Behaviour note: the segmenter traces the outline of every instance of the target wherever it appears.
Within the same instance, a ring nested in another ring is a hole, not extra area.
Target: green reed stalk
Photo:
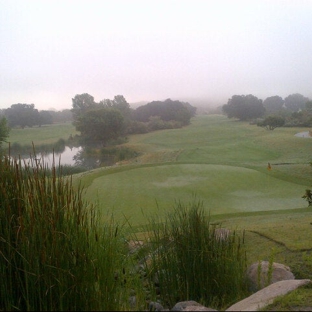
[[[116,223],[112,221],[100,226],[95,207],[83,201],[81,186],[75,191],[72,186],[72,181],[70,177],[65,177],[53,167],[51,176],[47,174],[48,170],[44,165],[39,165],[34,162],[30,165],[22,164],[20,159],[14,160],[4,155],[0,160],[0,272],[1,276],[0,297],[0,310],[115,310],[128,309],[128,293],[125,288],[122,278],[123,270],[127,265],[124,254],[124,247],[121,241],[122,232]]]
[[[159,279],[161,298],[164,304],[171,308],[177,301],[194,300],[218,308],[222,308],[243,297],[247,291],[247,287],[245,279],[246,261],[242,240],[234,231],[228,239],[218,239],[214,228],[209,221],[209,217],[205,216],[201,202],[194,202],[187,207],[178,202],[173,213],[169,214],[163,226],[157,226],[155,221],[151,220],[151,227],[154,228],[152,238],[154,249],[150,271],[151,278],[156,272]]]

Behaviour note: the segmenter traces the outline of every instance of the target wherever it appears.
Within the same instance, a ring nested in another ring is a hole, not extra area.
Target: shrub
[[[152,254],[149,275],[152,283],[156,276],[159,281],[160,295],[163,302],[172,307],[177,301],[194,300],[211,307],[222,308],[243,298],[247,291],[247,286],[245,278],[246,264],[246,258],[242,239],[234,232],[227,238],[221,238],[216,235],[216,228],[210,224],[209,217],[206,217],[201,203],[193,202],[189,208],[178,202],[173,213],[170,213],[163,224],[158,224],[154,221],[151,222],[153,229],[151,239],[154,251]]]

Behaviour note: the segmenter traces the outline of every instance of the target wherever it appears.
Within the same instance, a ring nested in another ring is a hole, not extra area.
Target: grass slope
[[[312,171],[309,164],[312,140],[294,136],[303,129],[281,128],[271,131],[249,124],[230,120],[222,116],[199,116],[194,118],[190,126],[180,129],[159,131],[142,135],[131,136],[127,145],[139,151],[143,154],[130,164],[113,168],[94,170],[78,178],[87,187],[85,195],[88,200],[97,202],[105,213],[111,212],[118,218],[125,216],[135,224],[145,223],[145,217],[156,214],[160,216],[174,205],[177,200],[188,202],[193,197],[203,201],[207,210],[213,215],[241,212],[250,212],[300,208],[306,207],[306,203],[301,197],[306,189],[311,185]],[[267,170],[267,162],[272,164],[272,171]]]
[[[74,135],[77,133],[74,126],[70,123],[63,123],[59,124],[45,125],[41,127],[24,128],[24,129],[19,128],[15,128],[11,129],[8,140],[11,144],[16,143],[23,145],[31,145],[33,141],[35,145],[56,143],[60,138],[61,139],[67,140],[71,134]]]
[[[212,221],[221,226],[237,231],[245,231],[245,241],[249,263],[261,260],[268,260],[273,255],[274,261],[288,265],[297,278],[312,278],[312,211],[301,197],[306,189],[311,187],[312,181],[311,155],[312,139],[296,137],[296,133],[307,131],[307,128],[278,128],[273,131],[267,131],[262,128],[244,123],[230,120],[223,116],[196,116],[190,126],[180,129],[158,131],[142,135],[132,135],[126,145],[140,152],[141,156],[135,159],[110,168],[102,168],[73,176],[74,183],[85,185],[85,199],[97,203],[103,214],[112,213],[119,219],[127,216],[134,225],[132,229],[142,230],[141,225],[146,221],[145,216],[156,215],[162,216],[165,211],[172,208],[176,200],[190,202],[195,195],[204,201],[204,207],[212,213]],[[36,144],[56,142],[60,138],[67,138],[71,133],[75,134],[73,127],[68,124],[30,129],[12,129],[9,139],[11,143],[30,144],[33,140]],[[298,306],[303,307],[312,306],[312,289],[299,289],[271,306],[265,310],[298,310]],[[272,166],[272,171],[267,170],[268,161]],[[143,233],[137,233],[137,237],[144,237]]]

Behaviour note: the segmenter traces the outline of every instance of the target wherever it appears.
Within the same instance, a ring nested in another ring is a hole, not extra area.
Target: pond
[[[65,143],[67,142],[59,142],[58,144],[50,145],[44,145],[36,146],[35,151],[33,147],[29,146],[12,146],[9,153],[12,158],[21,158],[22,164],[26,163],[33,167],[37,164],[44,165],[45,167],[52,168],[53,164],[57,167],[60,165],[65,166],[81,167],[81,169],[88,170],[105,166],[112,166],[116,164],[116,162],[138,156],[137,152],[126,147],[122,147],[114,146],[98,148],[93,148],[89,146],[74,145],[73,142]]]
[[[100,155],[94,154],[81,146],[77,147],[64,146],[63,148],[57,151],[53,151],[47,150],[44,152],[36,152],[35,158],[33,153],[11,153],[12,157],[16,158],[20,158],[27,164],[31,166],[38,164],[42,164],[48,168],[52,168],[53,164],[53,160],[56,167],[60,166],[73,166],[82,167],[85,169],[89,170],[103,166],[110,166],[115,164],[114,158],[108,155]]]
[[[64,151],[60,152],[49,152],[45,152],[37,153],[35,160],[36,161],[46,165],[50,168],[52,167],[54,160],[55,165],[58,166],[60,162],[61,165],[66,165],[75,166],[76,164],[75,156],[80,152],[82,151],[82,147],[73,147],[65,146],[65,147]],[[23,156],[21,157],[25,162],[27,164],[31,164],[31,162],[35,159],[32,157],[27,157]]]

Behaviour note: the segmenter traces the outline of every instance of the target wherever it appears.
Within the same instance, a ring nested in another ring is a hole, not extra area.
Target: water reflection
[[[87,169],[91,169],[95,168],[100,167],[101,164],[100,159],[98,159],[95,155],[91,156],[89,152],[89,156],[88,154],[84,149],[80,149],[73,157],[74,165],[76,166],[83,167]]]
[[[35,157],[32,155],[28,156],[24,155],[20,155],[21,159],[27,164],[31,166],[34,161],[37,163],[43,164],[49,167],[50,169],[53,165],[58,166],[59,164],[64,165],[68,165],[73,166],[77,165],[75,163],[74,156],[82,150],[82,147],[73,147],[65,146],[65,147],[62,152],[41,152],[36,154]],[[15,157],[17,156],[16,154]]]
[[[62,165],[63,166],[73,166],[82,167],[89,170],[103,166],[110,166],[115,164],[115,159],[113,155],[106,155],[93,153],[90,149],[81,146],[77,147],[70,146],[66,146],[62,149],[57,151],[47,151],[34,154],[27,155],[23,155],[17,154],[11,156],[15,157],[19,157],[27,164],[31,166],[39,164],[49,167]]]

